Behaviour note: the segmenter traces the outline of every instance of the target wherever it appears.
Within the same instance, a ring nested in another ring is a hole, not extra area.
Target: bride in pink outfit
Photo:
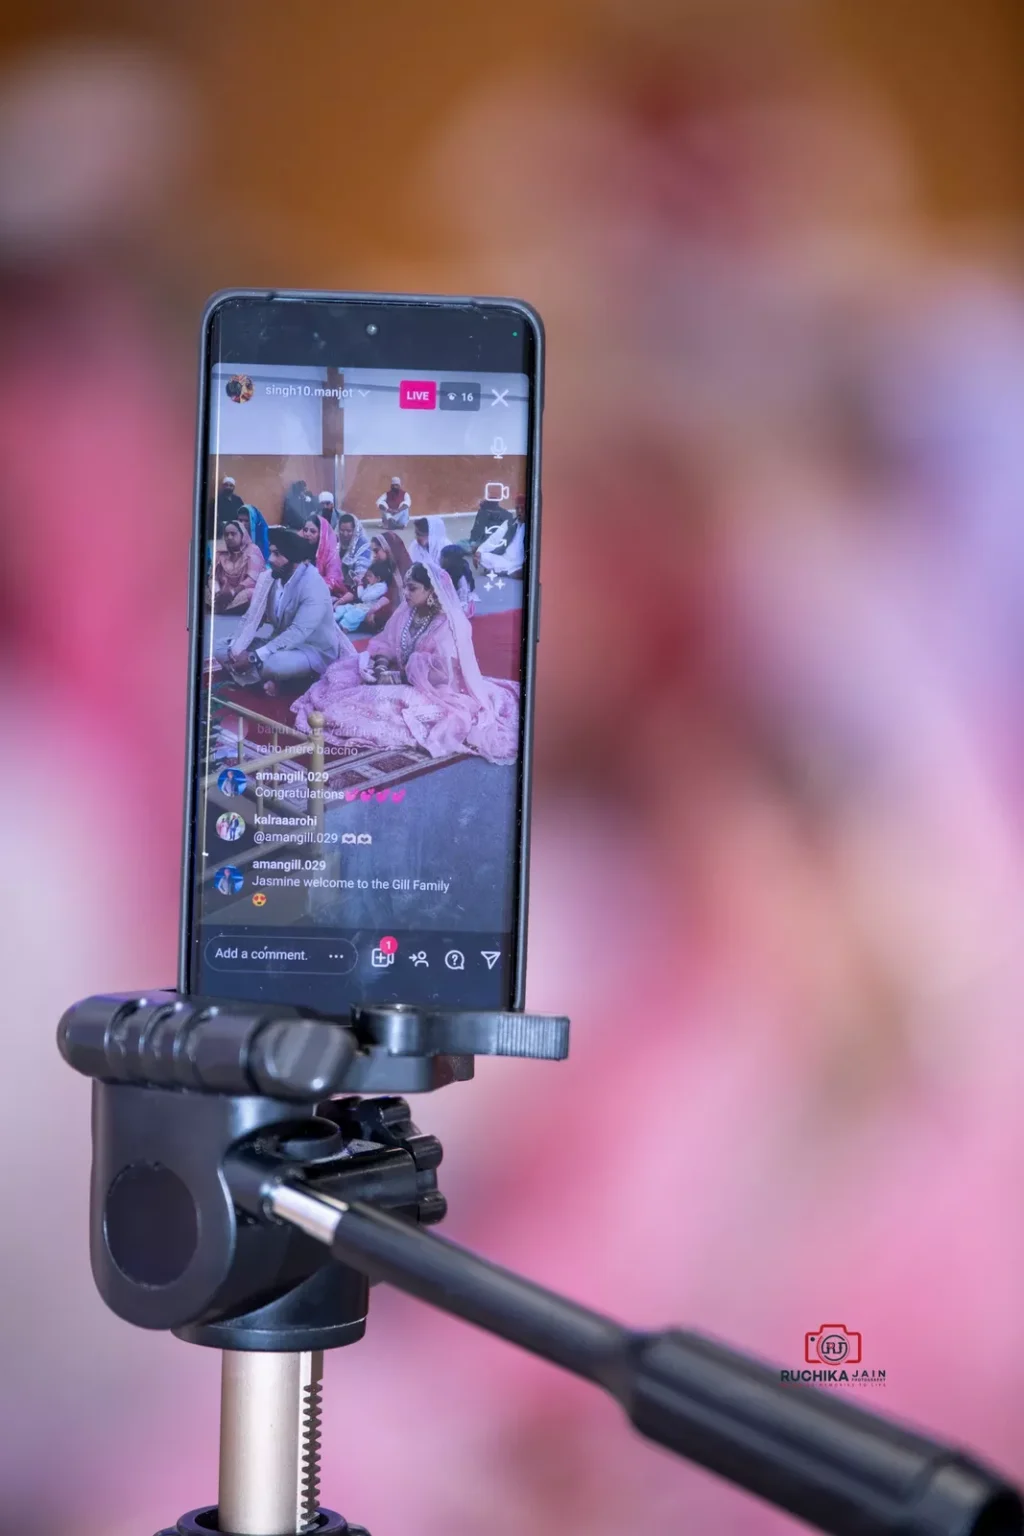
[[[519,684],[482,676],[475,655],[471,628],[446,571],[415,562],[405,576],[403,600],[380,634],[374,637],[362,657],[344,635],[342,655],[292,706],[299,728],[307,731],[309,712],[319,710],[325,715],[327,739],[336,744],[359,742],[369,747],[421,747],[435,758],[468,751],[500,765],[514,761],[518,752],[519,720]]]

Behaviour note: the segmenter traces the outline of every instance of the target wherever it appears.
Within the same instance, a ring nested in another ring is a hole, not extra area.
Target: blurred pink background
[[[9,986],[3,1102],[8,1181],[0,1356],[0,1533],[145,1536],[216,1495],[217,1356],[116,1322],[93,1292],[87,1258],[88,1086],[62,1066],[52,1040],[60,1012],[84,993],[165,983],[174,977],[185,690],[185,599],[198,315],[206,293],[229,283],[521,294],[546,316],[550,348],[530,1001],[574,1018],[568,1064],[483,1063],[474,1082],[417,1102],[417,1119],[445,1139],[449,1235],[628,1321],[697,1326],[795,1368],[806,1331],[837,1320],[863,1333],[865,1365],[888,1373],[862,1400],[965,1444],[1024,1478],[1024,1329],[1021,1318],[1024,1028],[1024,283],[1021,254],[1024,20],[1013,0],[800,3],[552,4],[304,10],[288,19],[267,0],[210,14],[187,1],[169,15],[112,3],[4,19],[0,45],[0,490],[6,861],[0,951]],[[616,1409],[583,1385],[393,1294],[376,1293],[366,1342],[328,1358],[324,1500],[381,1536],[538,1535],[767,1536],[793,1523],[629,1436]]]

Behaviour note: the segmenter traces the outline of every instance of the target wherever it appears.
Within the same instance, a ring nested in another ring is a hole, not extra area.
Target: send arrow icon
[[[487,964],[488,970],[492,970],[500,957],[500,951],[480,951],[481,955]]]

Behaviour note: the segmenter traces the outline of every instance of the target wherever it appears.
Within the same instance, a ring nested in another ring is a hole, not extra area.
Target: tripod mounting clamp
[[[216,1000],[161,990],[140,994],[115,994],[89,997],[66,1011],[58,1028],[58,1045],[67,1063],[85,1076],[108,1082],[236,1095],[255,1095],[304,1104],[342,1093],[385,1094],[429,1091],[473,1076],[473,1057],[481,1055],[560,1060],[568,1055],[568,1018],[515,1012],[445,1011],[399,1005],[356,1005],[345,1022],[286,1005]]]

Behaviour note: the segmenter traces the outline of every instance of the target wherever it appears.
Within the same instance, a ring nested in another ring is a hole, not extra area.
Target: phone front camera
[[[378,334],[378,327],[375,323],[371,322],[366,325],[366,334],[370,336],[374,336]]]

